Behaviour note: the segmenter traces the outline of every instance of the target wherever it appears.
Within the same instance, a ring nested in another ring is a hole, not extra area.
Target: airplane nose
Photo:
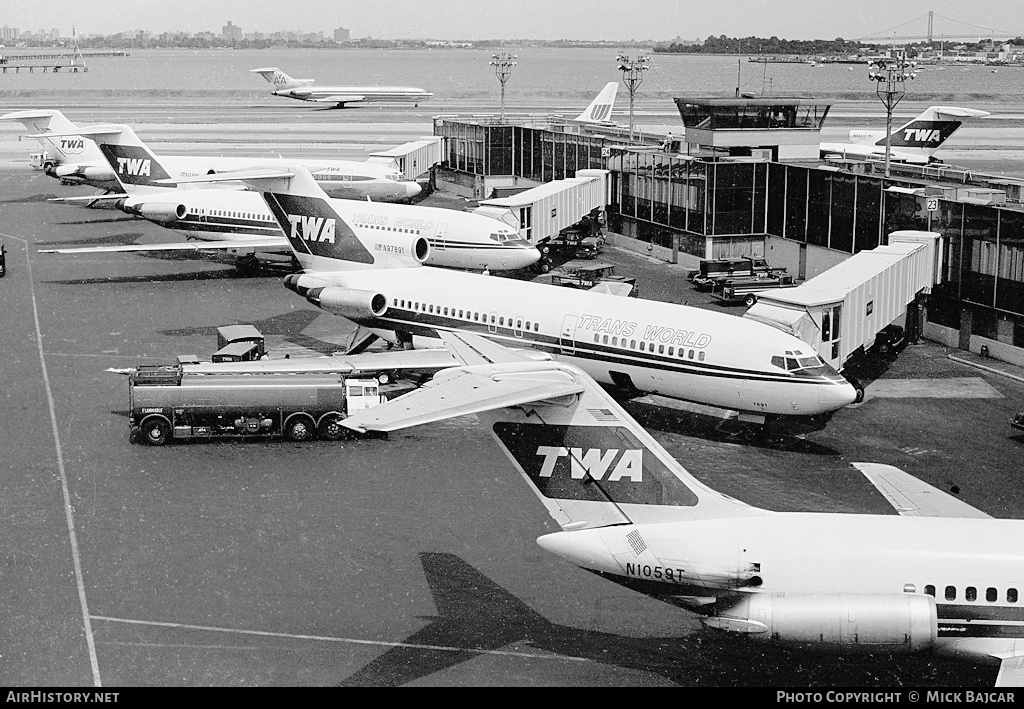
[[[422,192],[422,188],[417,182],[413,181],[403,181],[404,186],[406,194],[406,198],[412,198],[418,195]]]
[[[840,378],[840,380],[832,382],[832,386],[827,386],[821,387],[822,391],[820,393],[819,400],[822,407],[822,413],[826,413],[834,411],[856,402],[859,398],[857,388],[844,378]]]

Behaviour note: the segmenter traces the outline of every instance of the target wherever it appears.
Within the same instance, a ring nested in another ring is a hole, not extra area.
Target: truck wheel
[[[744,305],[749,307],[753,306],[757,301],[757,297],[753,294],[747,294],[744,299]]]
[[[390,384],[393,380],[393,376],[391,372],[383,371],[377,374],[376,378],[379,384],[384,385]]]
[[[542,260],[539,264],[539,271],[543,274],[550,272],[552,267],[550,262],[546,260]]]
[[[330,415],[321,421],[318,428],[319,437],[323,440],[330,441],[338,441],[345,437],[348,429],[341,424],[341,418],[336,415]]]
[[[142,440],[149,445],[158,446],[166,444],[170,438],[170,425],[163,419],[154,418],[147,421],[142,425],[141,430]]]
[[[285,429],[285,435],[288,439],[299,442],[310,441],[313,437],[314,433],[314,429],[311,421],[303,416],[296,416],[287,423]]]

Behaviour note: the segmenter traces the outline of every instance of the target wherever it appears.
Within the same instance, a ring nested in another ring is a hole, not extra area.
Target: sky
[[[935,11],[935,34],[975,32],[980,38],[988,28],[1024,35],[1024,0],[743,0],[476,0],[376,0],[143,0],[49,0],[34,3],[6,0],[0,10],[0,23],[24,31],[58,28],[63,36],[70,35],[72,25],[81,34],[108,34],[140,28],[155,33],[179,30],[190,32],[210,31],[218,34],[229,19],[244,32],[285,30],[320,31],[330,37],[336,27],[347,27],[353,38],[402,39],[559,39],[638,40],[704,39],[710,35],[777,37],[784,39],[854,39],[901,34],[924,35],[929,9]]]

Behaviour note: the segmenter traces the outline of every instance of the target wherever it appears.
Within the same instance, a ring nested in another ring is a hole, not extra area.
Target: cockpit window
[[[797,357],[791,356],[786,357],[780,356],[772,356],[771,361],[772,365],[787,371],[795,371],[820,367],[824,366],[823,360],[818,356],[801,356]]]
[[[508,237],[504,234],[500,233],[491,233],[489,236],[490,239],[499,243],[503,243],[507,241]]]

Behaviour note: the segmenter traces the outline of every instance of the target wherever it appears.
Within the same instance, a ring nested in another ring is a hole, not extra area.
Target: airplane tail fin
[[[287,171],[282,173],[280,165],[273,169],[253,170],[251,176],[239,171],[213,176],[186,179],[181,182],[217,181],[221,179],[242,182],[259,191],[286,238],[296,259],[304,269],[320,272],[330,272],[372,267],[408,267],[421,265],[429,255],[429,243],[421,236],[401,235],[396,232],[393,239],[383,233],[372,246],[373,252],[358,238],[349,224],[331,205],[330,201],[306,167],[298,165],[287,165]]]
[[[585,110],[573,120],[580,122],[589,123],[607,123],[611,122],[611,115],[615,100],[618,88],[618,82],[609,82]]]
[[[755,508],[716,492],[693,477],[599,385],[583,371],[565,363],[536,360],[470,333],[440,332],[440,337],[455,358],[466,365],[439,372],[427,386],[346,419],[344,425],[361,430],[394,430],[472,413],[477,414],[556,522],[566,531],[623,524],[747,515]]]
[[[250,70],[252,73],[256,73],[260,75],[270,83],[271,83],[275,90],[282,89],[288,89],[310,84],[315,80],[308,79],[296,79],[286,74],[276,67],[268,67]]]
[[[20,121],[26,128],[34,133],[33,137],[46,149],[52,153],[58,163],[104,160],[96,145],[73,132],[79,128],[58,110],[29,110],[10,113],[0,116],[0,120]]]
[[[991,114],[981,110],[956,107],[938,106],[931,106],[911,121],[894,130],[890,137],[890,147],[904,153],[916,153],[929,157],[962,126],[964,120],[983,117]],[[874,145],[884,147],[886,142],[884,134]]]
[[[120,124],[103,124],[80,128],[76,135],[89,139],[97,145],[100,153],[110,166],[117,180],[126,192],[131,192],[138,186],[169,188],[176,186],[171,176],[155,156],[129,126]]]

